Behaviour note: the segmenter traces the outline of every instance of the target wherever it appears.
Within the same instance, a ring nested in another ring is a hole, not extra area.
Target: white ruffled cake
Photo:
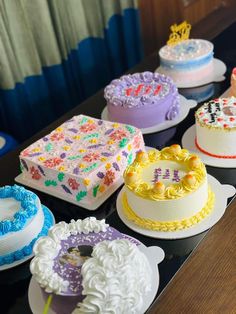
[[[35,256],[31,263],[30,268],[34,278],[40,285],[46,302],[48,296],[52,293],[53,297],[51,307],[55,312],[76,314],[83,313],[110,313],[112,308],[112,313],[138,313],[144,304],[144,298],[151,289],[152,277],[151,279],[152,271],[146,255],[139,248],[140,242],[123,234],[106,224],[104,220],[97,220],[93,216],[82,220],[72,220],[70,223],[60,222],[50,229],[48,236],[40,238],[36,243],[34,247]]]

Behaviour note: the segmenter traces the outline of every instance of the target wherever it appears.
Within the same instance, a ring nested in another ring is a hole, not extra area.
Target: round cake
[[[196,122],[196,137],[195,142],[198,149],[202,152],[212,157],[221,158],[236,158],[236,98],[232,97],[230,98],[221,98],[212,100],[206,103],[197,110],[195,114]]]
[[[50,294],[53,296],[52,301],[52,308],[58,313],[70,313],[80,301],[74,313],[108,313],[112,307],[113,313],[136,313],[142,306],[143,302],[143,298],[151,288],[151,269],[145,254],[140,251],[138,247],[140,242],[123,234],[106,224],[104,220],[98,220],[94,217],[90,217],[83,220],[71,220],[71,223],[60,222],[50,229],[48,236],[40,238],[36,243],[34,247],[35,256],[30,265],[30,269],[34,277],[42,288],[42,292],[45,297],[45,303]],[[113,295],[111,291],[117,291]]]
[[[187,228],[197,223],[206,217],[212,210],[214,203],[214,195],[209,186],[207,180],[207,175],[205,167],[197,155],[191,154],[187,149],[181,149],[180,145],[175,144],[160,150],[152,150],[147,153],[143,152],[138,153],[135,160],[126,170],[124,174],[125,186],[125,191],[122,196],[123,209],[127,218],[143,228],[161,231],[172,231]]]
[[[139,128],[145,128],[162,123],[167,120],[173,120],[179,113],[179,95],[177,89],[172,80],[168,77],[157,73],[147,72],[139,73],[126,75],[114,80],[105,88],[104,95],[107,102],[108,116],[109,120],[124,123],[130,124]]]
[[[174,45],[166,45],[160,49],[159,53],[160,61],[160,72],[170,76],[174,81],[176,83],[184,85],[185,84],[189,85],[189,82],[194,81],[194,83],[198,83],[202,81],[207,77],[213,74],[213,51],[214,47],[212,43],[206,40],[198,39],[189,39],[180,42]]]
[[[39,198],[32,192],[16,185],[12,186],[0,187],[0,267],[18,261],[23,260],[28,256],[32,254],[32,249],[35,242],[39,237],[47,234],[48,230],[53,225],[53,220],[52,216],[46,207],[42,207]]]

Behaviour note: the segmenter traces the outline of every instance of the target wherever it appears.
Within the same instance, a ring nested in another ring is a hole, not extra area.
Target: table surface
[[[234,213],[235,207],[234,202],[228,207],[222,220],[210,230],[189,238],[176,240],[163,240],[151,238],[135,233],[123,224],[116,212],[116,199],[120,188],[97,210],[92,213],[99,219],[105,218],[108,223],[120,231],[136,238],[148,246],[156,245],[161,247],[165,252],[165,258],[159,266],[160,278],[160,286],[154,303],[147,313],[187,313],[190,309],[194,313],[203,312],[203,308],[199,305],[205,300],[210,304],[224,304],[227,298],[222,296],[224,290],[233,295],[233,287],[235,290],[235,274],[232,273],[235,262],[231,239],[236,241],[234,231],[236,222]],[[16,150],[6,155],[0,159],[0,185],[14,184],[14,179],[20,172],[18,156],[20,151],[36,140],[47,134],[74,115],[84,114],[99,118],[105,105],[102,90],[53,123],[24,143]],[[28,288],[31,276],[29,269],[29,261],[19,266],[0,273],[1,313],[31,313],[28,302]],[[235,55],[234,43],[231,39],[235,33],[236,24],[233,24],[217,37],[212,40],[215,46],[215,57],[224,61],[227,66],[226,81],[213,84],[214,92],[213,98],[222,94],[229,87],[229,76],[234,65]],[[176,143],[181,144],[181,139],[186,129],[194,123],[194,113],[195,109],[191,109],[187,118],[177,126],[161,132],[143,136],[147,146],[160,148]],[[63,220],[68,222],[72,219],[84,218],[91,215],[91,212],[85,210],[79,207],[32,189],[40,197],[42,204],[46,205],[53,213],[57,222]],[[236,169],[227,169],[211,167],[207,167],[207,172],[215,177],[223,184],[231,184],[236,186]],[[148,70],[153,71],[158,65],[157,52],[147,58],[129,72],[134,73]],[[231,297],[228,313],[233,313],[232,303],[236,307],[235,300]],[[222,290],[220,296],[214,295],[214,291],[218,291],[218,281]],[[204,288],[203,282],[208,285],[208,289]],[[215,296],[218,303],[213,300]],[[187,92],[181,89],[181,93]],[[228,239],[222,241],[223,237]]]

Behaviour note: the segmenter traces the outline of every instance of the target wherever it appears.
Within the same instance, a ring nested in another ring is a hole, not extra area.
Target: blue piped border
[[[29,244],[18,250],[14,252],[10,253],[6,255],[0,256],[0,266],[2,266],[6,264],[10,264],[14,262],[22,259],[32,254],[33,247],[37,239],[48,234],[48,231],[53,224],[54,226],[54,218],[52,214],[48,208],[46,206],[42,205],[42,209],[44,214],[44,223],[43,227],[41,231],[36,238],[33,239]],[[17,233],[16,236],[17,238]]]
[[[15,184],[14,186],[5,186],[0,188],[0,199],[13,198],[21,203],[21,209],[14,214],[13,219],[6,219],[0,222],[0,237],[12,232],[16,232],[22,230],[27,222],[34,216],[35,216],[38,210],[37,201],[37,195],[23,187],[19,186]]]

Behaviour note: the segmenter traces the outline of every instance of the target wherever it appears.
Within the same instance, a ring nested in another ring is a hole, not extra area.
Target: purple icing
[[[66,240],[61,240],[61,249],[58,255],[54,260],[53,270],[58,274],[65,280],[68,280],[70,283],[68,288],[64,295],[71,296],[77,295],[81,295],[82,291],[82,283],[81,268],[84,261],[91,256],[92,250],[94,245],[102,241],[107,240],[111,241],[115,239],[128,238],[129,240],[129,236],[121,234],[121,233],[112,227],[108,227],[106,232],[102,232],[96,233],[92,232],[88,234],[82,234],[72,235]],[[137,245],[141,242],[134,240],[131,241]]]
[[[178,91],[171,78],[168,77],[161,74],[149,72],[144,72],[123,76],[119,79],[111,82],[105,89],[104,96],[107,101],[108,107],[108,116],[109,120],[133,125],[140,128],[149,127],[163,122],[166,120],[173,120],[179,113],[179,102]]]

